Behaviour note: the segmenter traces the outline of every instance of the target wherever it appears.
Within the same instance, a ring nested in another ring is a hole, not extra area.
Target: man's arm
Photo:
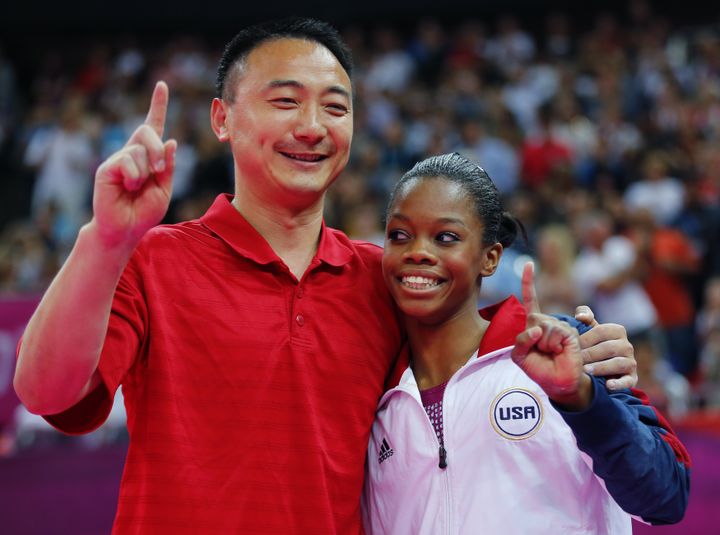
[[[102,163],[96,173],[93,197],[93,219],[82,228],[71,253],[45,294],[27,326],[19,351],[14,383],[19,398],[32,413],[47,415],[59,413],[72,406],[100,384],[97,368],[107,329],[114,292],[120,277],[137,244],[145,233],[162,219],[170,201],[176,144],[173,139],[163,143],[162,139],[169,95],[167,85],[161,82],[156,85],[145,123],[136,129],[125,146]]]

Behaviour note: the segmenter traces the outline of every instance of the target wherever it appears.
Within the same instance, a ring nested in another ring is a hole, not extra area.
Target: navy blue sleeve
[[[571,316],[563,314],[552,314],[552,316],[564,321],[569,324],[573,327],[575,327],[579,334],[583,334],[593,328]]]
[[[579,449],[592,457],[594,473],[604,480],[607,489],[616,502],[627,512],[655,525],[677,523],[683,518],[687,506],[690,482],[690,458],[685,448],[663,416],[648,403],[647,396],[639,390],[627,389],[616,392],[608,392],[603,379],[592,377],[594,390],[593,402],[586,410],[579,412],[567,412],[555,407],[575,434]]]
[[[590,406],[582,412],[568,412],[555,407],[575,434],[578,447],[592,458],[594,473],[603,479],[610,494],[625,511],[655,525],[677,523],[683,518],[687,506],[690,482],[690,458],[687,451],[666,420],[649,402],[647,397],[641,390],[631,389],[611,392],[605,387],[605,378],[591,377],[593,381],[593,399]],[[555,315],[560,319],[572,325],[581,334],[588,331],[590,327],[570,316]]]

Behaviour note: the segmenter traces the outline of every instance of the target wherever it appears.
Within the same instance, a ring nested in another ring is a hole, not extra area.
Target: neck
[[[273,205],[260,201],[244,191],[242,195],[236,194],[232,202],[234,206],[268,243],[297,279],[301,279],[316,254],[318,246],[323,217],[324,196],[310,206],[301,207],[284,207],[277,204]]]
[[[422,324],[411,318],[405,319],[412,356],[412,368],[420,390],[424,390],[446,382],[466,363],[468,359],[478,348],[481,340],[488,326],[488,322],[482,318],[476,310],[469,310],[464,313],[454,317],[439,325],[430,325]]]

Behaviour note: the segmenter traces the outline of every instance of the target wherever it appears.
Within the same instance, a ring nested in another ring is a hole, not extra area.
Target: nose
[[[414,239],[409,243],[407,248],[403,254],[403,261],[408,264],[435,265],[437,262],[437,258],[427,240],[419,239]]]
[[[327,134],[327,128],[323,123],[320,115],[321,111],[320,107],[315,105],[306,105],[301,110],[298,116],[298,120],[294,130],[294,134],[295,138],[310,144],[315,144],[321,141]]]

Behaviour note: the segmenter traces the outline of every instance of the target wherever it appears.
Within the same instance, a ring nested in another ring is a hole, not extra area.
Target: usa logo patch
[[[537,395],[525,389],[519,388],[512,388],[503,391],[495,398],[490,408],[490,421],[496,432],[505,438],[512,440],[521,440],[529,438],[539,430],[542,424],[543,418],[542,404]]]

